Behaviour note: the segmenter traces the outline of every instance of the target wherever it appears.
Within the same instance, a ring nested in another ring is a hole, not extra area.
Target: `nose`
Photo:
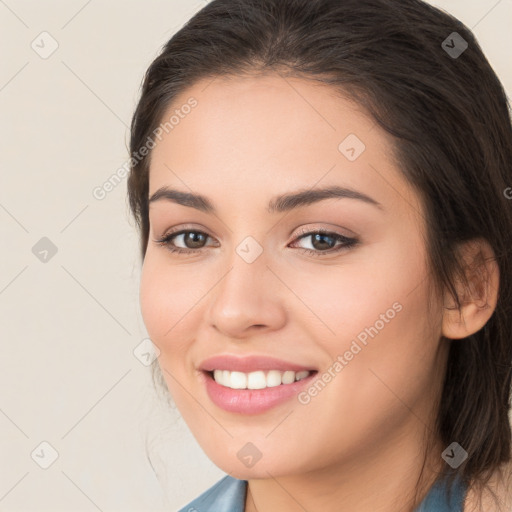
[[[242,338],[252,335],[255,331],[274,330],[282,328],[286,321],[284,287],[267,265],[267,260],[263,254],[250,264],[236,254],[232,258],[228,269],[209,295],[211,303],[207,314],[209,324],[225,336],[231,338]]]

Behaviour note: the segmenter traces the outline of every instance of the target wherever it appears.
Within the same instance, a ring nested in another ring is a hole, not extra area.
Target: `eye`
[[[320,256],[327,254],[337,253],[350,248],[358,244],[358,240],[354,238],[350,238],[340,234],[322,229],[309,230],[311,231],[304,230],[302,231],[303,235],[296,239],[300,241],[310,239],[310,245],[313,249],[307,248],[302,248],[302,250],[308,254],[315,256]],[[298,242],[294,242],[295,245]]]
[[[181,231],[168,233],[159,239],[155,240],[156,243],[163,246],[171,252],[182,253],[196,253],[201,249],[202,249],[207,239],[210,238],[209,235],[201,231],[195,230],[179,230]],[[185,248],[176,247],[174,242],[176,239],[180,244],[185,244]]]

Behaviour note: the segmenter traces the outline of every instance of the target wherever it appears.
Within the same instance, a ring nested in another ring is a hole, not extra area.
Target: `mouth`
[[[319,370],[297,364],[264,356],[253,356],[241,358],[237,356],[227,355],[222,355],[205,360],[199,367],[199,374],[205,386],[207,394],[213,404],[227,412],[242,414],[260,414],[291,400],[301,391],[312,382]]]

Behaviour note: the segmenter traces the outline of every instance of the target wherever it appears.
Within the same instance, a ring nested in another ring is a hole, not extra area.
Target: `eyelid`
[[[200,225],[186,224],[171,228],[164,230],[161,236],[159,236],[160,239],[165,237],[171,234],[175,234],[180,233],[184,231],[188,231],[201,232],[210,237],[211,238],[219,238],[212,231]]]
[[[302,235],[306,234],[309,235],[313,233],[319,232],[327,234],[335,234],[347,238],[354,238],[357,236],[351,232],[347,234],[342,233],[337,229],[333,227],[327,228],[323,226],[310,226],[306,227],[302,226],[293,236],[293,239],[295,239]]]

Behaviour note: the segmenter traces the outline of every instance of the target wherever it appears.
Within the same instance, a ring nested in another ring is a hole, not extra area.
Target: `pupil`
[[[313,242],[313,246],[317,249],[330,249],[332,246],[332,244],[325,242],[326,241],[322,239],[329,238],[332,242],[332,238],[327,235],[319,233],[318,233],[314,235]],[[325,245],[318,247],[316,246],[315,242],[316,242],[319,241],[321,245],[322,244],[326,244],[327,243],[327,248]]]
[[[186,242],[188,246],[189,242],[193,245],[192,246],[188,248],[197,248],[201,246],[201,242],[205,241],[200,239],[204,238],[203,234],[194,232],[189,232],[186,237]],[[199,245],[194,245],[194,244],[198,244]]]

